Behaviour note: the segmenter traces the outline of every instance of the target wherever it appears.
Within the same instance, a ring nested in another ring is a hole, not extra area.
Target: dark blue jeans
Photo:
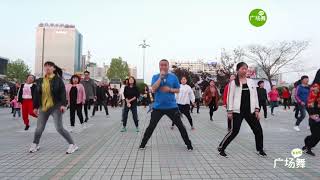
[[[129,109],[125,103],[122,113],[122,118],[123,126],[126,127],[127,123],[128,116],[129,110],[131,110],[134,122],[136,127],[138,127],[139,126],[138,121],[137,106],[138,105],[132,105]]]
[[[303,119],[305,118],[306,114],[306,107],[300,104],[298,104],[297,107],[295,115],[296,120],[297,118],[296,125],[297,126],[299,126]],[[300,117],[299,115],[300,113]]]

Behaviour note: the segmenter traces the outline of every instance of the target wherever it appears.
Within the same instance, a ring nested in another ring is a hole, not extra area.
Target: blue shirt
[[[180,84],[178,79],[177,76],[172,73],[168,73],[165,78],[161,81],[159,88],[156,90],[155,95],[155,100],[153,106],[154,109],[173,109],[178,107],[176,102],[175,95],[174,93],[165,92],[161,92],[160,89],[163,86],[167,86],[171,88],[178,89],[180,88]],[[152,85],[159,79],[160,75],[161,74],[157,74],[152,77],[152,81],[151,83]]]
[[[303,103],[307,104],[307,102],[309,94],[310,88],[307,86],[299,85],[296,90],[296,100],[299,102],[297,103],[305,102]]]

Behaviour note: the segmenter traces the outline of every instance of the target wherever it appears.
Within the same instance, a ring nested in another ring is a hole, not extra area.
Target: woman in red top
[[[212,80],[210,80],[209,85],[204,92],[203,96],[204,102],[206,106],[209,106],[210,110],[210,120],[213,121],[212,115],[213,117],[213,112],[217,110],[218,108],[218,103],[219,97],[218,90],[215,85],[215,82]]]
[[[236,78],[235,75],[232,74],[229,79],[229,81],[226,85],[224,89],[223,96],[223,106],[226,107],[227,107],[227,98],[229,87],[229,83],[235,79]],[[228,124],[228,132],[231,128],[231,119],[227,118]]]
[[[290,108],[290,104],[289,106],[290,100],[291,95],[288,88],[287,87],[283,87],[282,95],[284,108],[285,111],[287,106],[289,110]]]
[[[277,107],[278,107],[279,96],[278,91],[275,85],[272,85],[272,88],[270,92],[268,93],[270,105],[271,107],[271,115],[274,115],[274,108]]]

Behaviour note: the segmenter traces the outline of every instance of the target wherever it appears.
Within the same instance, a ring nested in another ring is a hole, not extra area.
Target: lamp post
[[[143,43],[138,46],[142,47],[143,51],[143,80],[145,83],[145,49],[148,47],[150,47],[150,45],[146,44],[146,40],[143,40]]]

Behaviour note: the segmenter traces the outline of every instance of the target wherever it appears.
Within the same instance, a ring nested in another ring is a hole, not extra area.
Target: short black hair
[[[78,85],[80,83],[81,79],[78,75],[72,75],[70,79],[70,84],[73,84],[73,78],[77,78],[78,80]]]
[[[86,73],[90,74],[90,72],[86,70],[85,72],[84,70],[84,75]]]
[[[307,79],[310,78],[306,75],[303,75],[301,78],[301,80]]]
[[[258,82],[258,86],[261,86],[259,85],[265,82],[261,80],[259,81]]]
[[[159,63],[163,61],[167,62],[169,65],[169,61],[165,59],[163,59],[159,61]]]

